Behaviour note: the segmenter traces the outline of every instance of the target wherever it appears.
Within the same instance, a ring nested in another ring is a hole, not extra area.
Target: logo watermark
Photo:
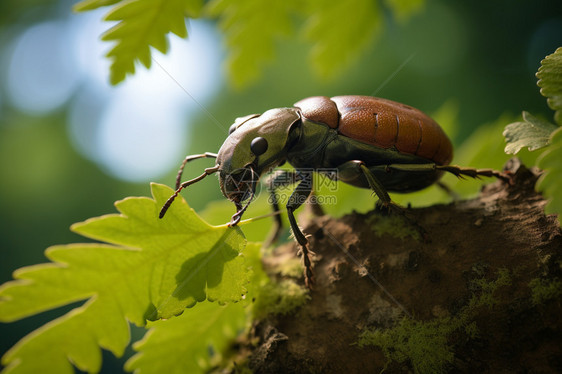
[[[298,195],[293,196],[289,193],[286,194],[282,193],[269,194],[268,201],[271,204],[281,201],[287,201],[291,200],[296,204],[301,205],[307,202],[312,204],[327,205],[333,205],[337,204],[337,197],[334,195],[324,195],[312,194],[308,196]]]

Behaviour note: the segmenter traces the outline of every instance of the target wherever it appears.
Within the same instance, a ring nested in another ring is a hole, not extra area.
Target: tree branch
[[[517,159],[512,159],[506,168],[514,174],[514,185],[498,181],[484,187],[477,199],[417,209],[408,209],[406,215],[429,233],[430,243],[418,241],[402,217],[372,212],[365,215],[355,213],[336,219],[325,216],[314,219],[304,231],[310,234],[311,250],[316,253],[315,261],[316,285],[307,304],[289,316],[270,316],[256,324],[242,346],[249,351],[248,364],[255,373],[308,372],[339,373],[378,372],[384,368],[386,373],[414,372],[525,371],[555,372],[562,370],[562,337],[560,292],[562,234],[554,216],[545,216],[543,210],[546,201],[534,189],[538,171],[525,168]],[[276,269],[279,262],[295,254],[295,245],[289,244],[276,249],[274,255],[266,260],[266,268]],[[386,348],[380,344],[360,346],[356,344],[364,331],[375,331],[386,336]],[[434,343],[441,335],[444,346]]]

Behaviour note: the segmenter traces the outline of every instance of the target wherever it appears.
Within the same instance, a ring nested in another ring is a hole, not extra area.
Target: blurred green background
[[[189,24],[189,41],[171,37],[171,52],[166,57],[155,52],[152,70],[138,67],[136,75],[117,87],[108,84],[108,63],[102,56],[111,46],[100,41],[99,36],[108,26],[100,21],[106,10],[80,14],[72,14],[73,1],[26,0],[0,2],[0,227],[0,282],[8,281],[16,268],[46,261],[43,252],[48,246],[87,240],[69,231],[70,224],[114,211],[113,202],[128,196],[148,196],[150,180],[172,185],[177,168],[185,155],[218,150],[234,118],[276,107],[288,106],[305,97],[315,95],[375,95],[406,103],[434,115],[446,106],[450,121],[457,124],[452,139],[458,146],[483,124],[494,122],[503,115],[507,124],[524,110],[552,119],[552,114],[538,90],[535,75],[541,60],[562,44],[562,5],[561,1],[430,1],[407,21],[396,21],[388,11],[383,14],[385,25],[381,33],[357,59],[331,79],[320,78],[311,68],[307,56],[312,46],[291,34],[277,42],[275,59],[266,65],[258,81],[242,89],[232,88],[222,67],[226,54],[222,42],[223,36],[212,21],[194,21]],[[62,312],[58,310],[12,324],[0,324],[0,355],[27,333]],[[185,196],[192,207],[200,211],[210,202],[221,198],[217,182],[210,179],[191,187]],[[203,160],[189,168],[185,178],[197,174],[212,162]],[[118,371],[119,362],[106,356],[104,372]]]

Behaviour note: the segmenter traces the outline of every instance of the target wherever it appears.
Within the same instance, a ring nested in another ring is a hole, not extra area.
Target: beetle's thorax
[[[217,164],[221,167],[219,176],[223,194],[229,198],[226,183],[226,179],[236,174],[244,173],[250,169],[252,170],[251,177],[256,178],[265,172],[285,161],[290,130],[294,124],[300,120],[299,110],[295,108],[279,108],[266,111],[263,115],[245,117],[245,120],[235,122],[236,128],[227,138],[219,150],[217,157]],[[257,157],[252,151],[250,146],[253,140],[259,137],[264,138],[267,142],[267,150]]]

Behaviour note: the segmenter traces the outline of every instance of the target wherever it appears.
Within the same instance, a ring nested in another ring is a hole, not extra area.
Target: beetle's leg
[[[187,163],[194,160],[202,158],[217,158],[217,154],[208,152],[207,152],[203,154],[191,155],[186,157],[182,163],[176,177],[176,190],[179,189],[184,168]]]
[[[414,221],[407,217],[404,209],[392,202],[388,193],[384,187],[369,168],[361,161],[356,160],[352,161],[349,161],[338,167],[338,178],[344,181],[346,180],[354,180],[357,176],[362,174],[366,179],[370,187],[379,198],[377,205],[399,214],[412,226],[415,227],[424,241],[428,240],[427,232],[419,225]]]
[[[243,206],[240,202],[234,202],[236,210],[236,213],[231,217],[231,221],[229,222],[228,226],[233,227],[231,226],[236,226],[239,222],[241,220],[242,214],[245,210]]]
[[[308,250],[308,240],[299,227],[294,216],[294,211],[304,203],[308,198],[312,190],[312,172],[300,174],[301,181],[290,196],[286,207],[291,228],[294,236],[301,248],[305,270],[304,277],[305,275],[305,283],[308,287],[312,287],[314,280],[314,275],[312,269],[312,264],[309,255],[313,253]]]
[[[460,178],[466,175],[473,178],[478,178],[481,176],[491,177],[495,177],[507,183],[511,184],[512,180],[508,174],[504,173],[491,169],[481,169],[467,168],[454,165],[450,165],[442,166],[437,165],[435,169],[446,171]]]
[[[460,178],[467,176],[474,178],[479,178],[480,176],[495,177],[504,181],[504,182],[511,183],[511,179],[509,175],[492,169],[481,169],[467,168],[454,165],[447,165],[441,166],[434,163],[429,163],[425,164],[392,164],[384,166],[380,166],[390,170],[408,171],[417,172],[415,171],[425,172],[435,170],[440,170],[448,172]]]
[[[252,201],[253,201],[255,195],[256,194],[252,191],[250,196],[247,201],[245,205],[240,204],[242,203],[235,202],[236,212],[231,218],[231,220],[228,225],[229,227],[236,226],[240,221],[243,214],[249,206]]]
[[[353,160],[354,161],[349,161],[341,165],[337,168],[338,174],[338,179],[339,179],[345,182],[353,180],[362,175],[366,178],[369,186],[381,201],[384,206],[388,206],[391,202],[391,199],[388,193],[384,187],[364,163],[363,161]]]
[[[408,217],[404,208],[392,203],[388,194],[382,185],[376,178],[370,169],[363,164],[361,164],[361,169],[368,181],[370,186],[377,194],[381,200],[384,207],[385,207],[390,211],[397,213],[403,217],[411,226],[415,228],[424,242],[429,242],[429,236],[426,230],[415,221]],[[371,183],[375,181],[378,185],[377,187],[382,189],[386,197],[383,199],[373,187],[375,185]]]

